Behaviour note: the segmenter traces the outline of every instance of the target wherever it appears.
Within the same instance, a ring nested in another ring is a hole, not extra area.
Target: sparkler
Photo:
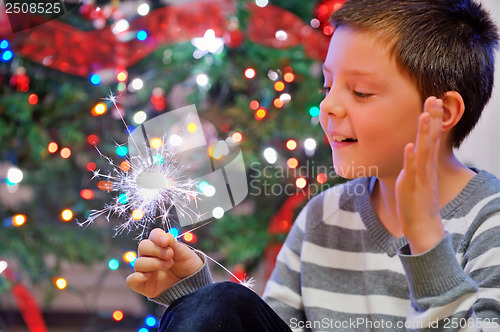
[[[117,234],[127,230],[140,229],[141,231],[137,238],[142,238],[149,226],[160,219],[162,227],[167,230],[171,228],[171,223],[176,215],[188,216],[193,224],[201,220],[202,215],[191,207],[196,207],[201,193],[198,187],[198,181],[192,179],[189,175],[190,164],[181,163],[180,155],[165,135],[161,137],[156,137],[150,140],[145,133],[143,125],[129,134],[129,142],[130,156],[120,165],[116,165],[112,159],[105,155],[95,146],[101,157],[107,161],[113,171],[103,175],[100,170],[95,170],[93,178],[102,179],[101,185],[105,190],[119,193],[102,210],[93,210],[83,225],[92,223],[99,217],[104,216],[108,222],[112,215],[126,220],[115,229]],[[116,98],[112,93],[105,100],[112,102],[115,108],[118,109]],[[139,141],[134,133],[145,136]],[[127,127],[125,120],[121,117],[123,124]]]
[[[119,193],[102,210],[93,210],[83,225],[92,223],[102,215],[108,222],[113,215],[126,220],[115,228],[117,234],[126,230],[141,229],[138,238],[143,238],[149,227],[160,218],[163,229],[170,230],[172,221],[179,221],[181,226],[192,225],[208,219],[209,221],[181,234],[177,238],[206,225],[243,200],[248,194],[244,165],[240,149],[231,151],[226,143],[218,142],[214,151],[210,150],[216,160],[207,154],[207,145],[194,104],[159,116],[147,122],[129,133],[128,146],[130,156],[120,165],[116,165],[113,160],[96,149],[102,158],[106,160],[112,169],[107,175],[98,170],[94,171],[94,178],[102,179],[102,189]],[[217,261],[207,256],[212,261],[221,267],[242,284],[250,288],[253,286],[253,279],[241,280]],[[116,96],[111,93],[105,100],[112,103],[120,116],[126,129],[127,125],[117,106]],[[223,158],[232,155],[232,161],[216,162]]]

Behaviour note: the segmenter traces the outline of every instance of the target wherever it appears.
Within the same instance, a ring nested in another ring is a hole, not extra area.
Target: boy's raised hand
[[[151,298],[156,297],[182,279],[195,273],[203,266],[203,262],[197,254],[185,245],[175,240],[172,234],[166,232],[159,228],[155,228],[151,232],[148,239],[141,241],[138,247],[138,257],[135,262],[134,268],[135,272],[129,275],[126,280],[127,285],[133,290],[141,294]]]
[[[404,166],[396,182],[396,200],[398,217],[403,232],[408,240],[412,255],[422,253],[434,247],[445,235],[441,220],[439,204],[438,187],[438,156],[441,137],[443,110],[443,101],[430,96],[424,103],[424,111],[419,118],[416,142],[407,144],[404,153]]]

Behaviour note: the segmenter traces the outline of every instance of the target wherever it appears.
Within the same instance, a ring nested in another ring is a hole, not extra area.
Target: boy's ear
[[[443,102],[443,131],[447,131],[451,129],[459,122],[463,115],[465,110],[465,105],[462,96],[458,92],[454,91],[447,91],[442,98]]]

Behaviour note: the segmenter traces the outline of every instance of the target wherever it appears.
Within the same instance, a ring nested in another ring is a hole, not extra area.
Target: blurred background
[[[114,170],[98,151],[110,158],[123,174],[129,171],[128,133],[143,123],[169,111],[191,104],[196,105],[210,150],[215,153],[222,142],[237,144],[244,154],[249,195],[242,203],[219,218],[182,237],[182,241],[205,252],[228,268],[238,278],[255,277],[257,293],[261,293],[274,264],[277,253],[297,213],[309,198],[343,180],[336,176],[331,165],[331,152],[324,139],[318,119],[323,80],[321,67],[333,29],[327,25],[328,17],[346,0],[236,0],[191,1],[187,0],[113,1],[40,2],[41,6],[34,7],[27,1],[1,3],[0,20],[0,331],[134,331],[145,332],[155,330],[164,308],[129,290],[125,283],[126,276],[132,272],[138,243],[143,236],[140,229],[116,234],[116,229],[127,217],[101,217],[87,227],[79,226],[93,210],[100,210],[121,194],[108,180],[94,177],[95,172],[110,173]],[[467,164],[486,169],[500,176],[500,155],[497,149],[500,99],[496,90],[480,124],[457,154]],[[216,280],[237,280],[213,263],[212,268]],[[482,0],[495,17],[500,17],[500,2],[493,0]],[[180,235],[191,228],[174,225],[170,232]],[[106,98],[111,92],[118,97],[116,107]]]

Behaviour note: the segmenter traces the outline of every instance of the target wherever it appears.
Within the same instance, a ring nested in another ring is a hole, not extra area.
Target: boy
[[[498,38],[496,29],[485,11],[472,0],[351,0],[335,13],[333,19],[335,30],[324,65],[325,97],[320,106],[320,121],[332,148],[333,163],[337,174],[347,178],[362,171],[371,170],[370,177],[355,179],[334,190],[328,190],[311,200],[299,215],[278,257],[276,266],[263,296],[274,312],[244,293],[242,301],[250,301],[247,312],[240,308],[230,311],[235,302],[230,295],[224,297],[224,287],[232,294],[234,286],[203,286],[211,282],[208,270],[201,258],[160,230],[153,230],[149,239],[140,243],[136,271],[126,280],[130,288],[163,304],[173,303],[162,320],[162,330],[198,331],[179,319],[187,310],[183,303],[200,304],[230,302],[231,305],[200,314],[195,307],[190,313],[192,321],[212,320],[225,325],[220,331],[248,330],[252,320],[248,318],[255,306],[260,308],[256,318],[266,322],[252,331],[285,330],[283,322],[295,331],[354,330],[395,330],[435,328],[450,330],[497,330],[500,325],[500,181],[487,172],[465,167],[454,156],[452,147],[458,147],[474,126],[491,95],[494,69],[494,53]],[[231,313],[214,317],[218,310]],[[241,319],[226,318],[238,315]]]

